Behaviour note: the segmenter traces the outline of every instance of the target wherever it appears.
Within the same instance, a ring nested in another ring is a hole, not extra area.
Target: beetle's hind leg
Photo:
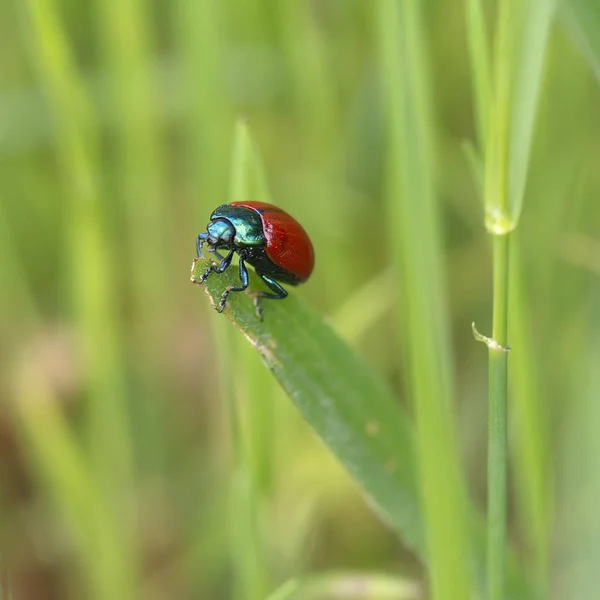
[[[223,293],[220,300],[218,308],[217,307],[218,312],[223,312],[224,308],[225,309],[227,298],[231,292],[240,292],[246,290],[249,284],[249,277],[247,269],[244,260],[240,256],[239,267],[239,274],[241,286],[228,286]]]
[[[254,300],[257,316],[263,321],[263,315],[261,303],[261,298],[276,299],[283,299],[288,296],[288,292],[276,281],[267,275],[259,274],[259,276],[272,291],[273,293],[260,291],[256,293]]]

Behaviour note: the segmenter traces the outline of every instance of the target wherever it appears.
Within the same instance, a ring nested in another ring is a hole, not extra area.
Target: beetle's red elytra
[[[301,225],[291,216],[276,206],[267,203],[255,202],[232,202],[229,206],[241,206],[255,211],[260,215],[265,239],[265,251],[270,260],[276,265],[294,274],[303,282],[309,278],[314,268],[314,252],[312,244],[307,234]]]

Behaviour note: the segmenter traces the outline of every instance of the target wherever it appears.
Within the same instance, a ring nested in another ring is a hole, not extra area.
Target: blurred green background
[[[235,121],[244,118],[262,155],[273,200],[302,223],[314,242],[317,265],[310,282],[295,291],[327,319],[403,397],[405,326],[396,317],[404,299],[395,289],[388,254],[383,177],[388,126],[384,114],[376,3],[350,0],[301,1],[133,0],[15,0],[0,3],[0,546],[2,600],[69,598],[261,598],[290,578],[313,572],[376,571],[421,583],[424,569],[368,508],[357,489],[253,358],[226,355],[228,327],[188,278],[196,238],[214,207],[228,201]],[[512,443],[509,540],[532,565],[543,554],[552,598],[594,597],[594,567],[600,559],[599,478],[600,318],[600,94],[593,70],[600,12],[595,2],[576,1],[586,26],[561,10],[551,33],[523,216],[518,232],[527,323],[520,324],[536,371],[521,374],[541,407],[533,425],[544,451],[541,464],[523,466],[528,439]],[[436,150],[435,185],[441,208],[457,404],[454,413],[463,468],[476,503],[485,508],[487,353],[471,336],[471,322],[491,332],[491,258],[477,184],[463,146],[476,135],[463,4],[434,0],[423,3],[426,46],[430,61]],[[246,482],[233,471],[230,428],[220,380],[228,380],[241,408],[259,405],[264,446],[261,450],[259,506],[239,506]],[[519,437],[518,406],[511,405],[511,441]],[[545,496],[531,499],[531,477],[537,477]],[[245,547],[243,541],[259,539],[260,549]],[[484,5],[492,28],[493,5]]]

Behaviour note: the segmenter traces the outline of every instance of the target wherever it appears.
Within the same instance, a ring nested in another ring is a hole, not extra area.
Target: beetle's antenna
[[[201,259],[202,253],[202,249],[205,239],[205,234],[200,234],[198,235],[196,243],[197,251],[197,257]]]

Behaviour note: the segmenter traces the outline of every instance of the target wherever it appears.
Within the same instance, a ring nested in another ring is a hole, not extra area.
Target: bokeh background
[[[294,1],[138,0],[25,0],[0,2],[0,528],[1,598],[19,600],[63,598],[261,598],[291,577],[340,571],[389,573],[415,583],[423,580],[423,568],[371,511],[356,488],[257,362],[222,353],[228,328],[188,276],[196,237],[213,208],[229,199],[232,144],[236,120],[244,119],[263,158],[272,197],[304,225],[314,242],[318,265],[309,283],[294,291],[329,320],[395,388],[409,411],[411,402],[403,393],[403,328],[395,319],[402,302],[389,267],[383,176],[386,137],[375,3],[357,0]],[[580,31],[561,11],[551,33],[519,238],[528,321],[524,325],[536,371],[526,376],[540,408],[534,419],[544,453],[536,475],[545,496],[527,502],[528,483],[519,480],[522,453],[512,448],[509,538],[527,560],[543,543],[551,597],[594,597],[594,565],[600,557],[599,503],[600,295],[600,92]],[[476,138],[463,3],[432,0],[423,3],[427,52],[430,60],[436,151],[436,182],[445,241],[444,253],[454,356],[455,415],[462,462],[471,493],[485,507],[487,353],[471,336],[471,322],[491,332],[491,259],[478,187],[465,152],[465,142]],[[230,380],[242,411],[257,404],[263,443],[258,450],[259,506],[248,508],[247,481],[231,468],[234,443],[219,380]],[[593,21],[600,13],[590,1],[588,16]],[[492,28],[493,6],[485,5]]]

